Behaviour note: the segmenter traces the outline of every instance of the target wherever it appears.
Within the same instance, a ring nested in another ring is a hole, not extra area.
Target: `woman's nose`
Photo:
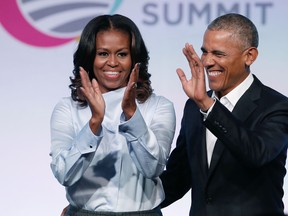
[[[118,62],[116,57],[114,55],[110,55],[112,56],[109,56],[108,63],[109,66],[114,67],[118,66]]]

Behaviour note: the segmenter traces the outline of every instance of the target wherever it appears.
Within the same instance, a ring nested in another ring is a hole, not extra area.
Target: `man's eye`
[[[220,56],[218,57],[222,56],[226,56],[226,53],[224,52],[217,51],[213,53],[215,54],[213,55]]]

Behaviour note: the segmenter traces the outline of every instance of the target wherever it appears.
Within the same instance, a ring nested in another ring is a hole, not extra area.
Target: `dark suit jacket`
[[[185,106],[180,133],[177,140],[176,147],[171,154],[165,171],[161,176],[166,196],[165,201],[161,204],[164,207],[181,198],[192,188],[191,193],[192,199],[190,215],[197,216],[272,216],[284,215],[284,206],[282,201],[283,193],[283,180],[286,173],[285,166],[288,142],[288,98],[264,85],[254,76],[254,81],[250,87],[239,100],[231,113],[218,100],[205,121],[197,106],[192,100],[188,100]],[[213,151],[210,167],[208,169],[205,137],[205,131],[206,127],[218,138]]]

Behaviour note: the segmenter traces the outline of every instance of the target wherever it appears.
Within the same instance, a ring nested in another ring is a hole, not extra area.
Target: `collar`
[[[220,97],[220,102],[231,111],[232,111],[238,101],[245,92],[251,85],[252,84],[254,79],[252,74],[250,72],[249,74],[244,81],[227,94],[221,98]],[[213,92],[212,97],[213,97],[219,100],[216,95],[214,91]]]

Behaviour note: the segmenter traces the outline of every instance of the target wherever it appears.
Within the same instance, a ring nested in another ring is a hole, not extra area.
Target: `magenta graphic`
[[[114,13],[122,2],[122,0],[105,0],[92,2],[83,0],[73,1],[63,0],[59,1],[52,0],[48,1],[42,0],[0,0],[0,21],[5,30],[16,39],[22,42],[33,46],[42,47],[50,47],[62,45],[78,38],[83,28],[90,19],[98,15],[106,13]]]

